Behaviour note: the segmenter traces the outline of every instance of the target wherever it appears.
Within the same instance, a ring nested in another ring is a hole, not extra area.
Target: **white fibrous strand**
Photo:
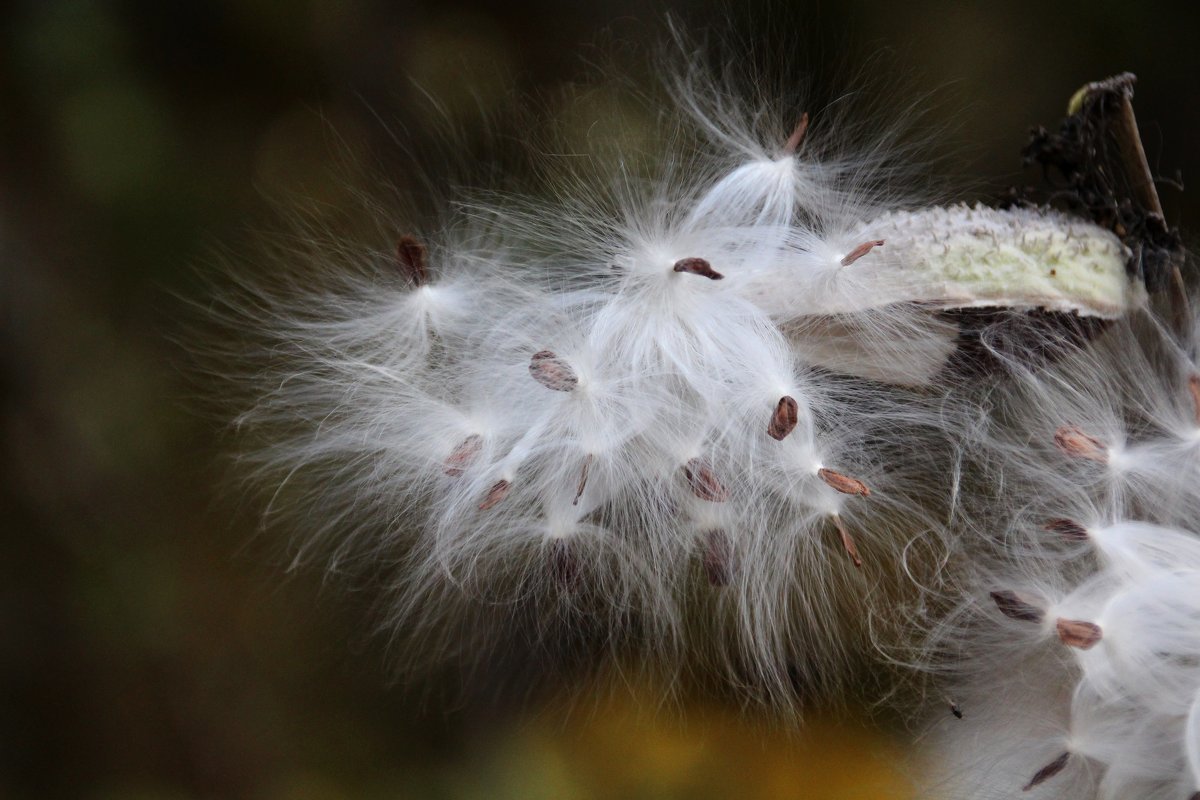
[[[245,460],[272,491],[269,520],[287,514],[304,531],[295,558],[326,557],[332,569],[388,569],[389,629],[409,668],[451,665],[488,676],[502,656],[534,680],[542,662],[650,667],[671,680],[696,675],[786,711],[846,691],[863,660],[882,657],[935,698],[933,797],[1191,798],[1200,788],[1200,383],[1192,335],[1161,321],[1124,243],[1108,230],[1058,211],[907,203],[874,174],[883,144],[842,150],[819,114],[777,118],[687,74],[674,84],[677,114],[659,114],[662,147],[646,163],[621,154],[598,167],[543,166],[553,181],[538,192],[463,192],[425,229],[385,219],[380,240],[360,249],[342,240],[294,245],[280,263],[310,262],[313,276],[288,275],[276,291],[249,289],[229,303],[231,321],[259,337],[239,350],[251,395],[236,418],[248,437]]]
[[[976,571],[961,583],[964,598],[955,614],[933,627],[930,653],[959,654],[943,662],[945,687],[970,713],[968,719],[935,722],[936,797],[1005,797],[1024,791],[1035,797],[1189,799],[1199,790],[1196,705],[1200,690],[1200,537],[1197,532],[1200,485],[1200,439],[1196,415],[1194,342],[1168,330],[1148,308],[1108,324],[1092,341],[1065,349],[1048,334],[1041,341],[1058,355],[1039,363],[1003,350],[1004,341],[993,330],[989,343],[1001,374],[991,420],[970,446],[987,462],[985,471],[1008,488],[992,505],[995,546],[975,550]],[[979,585],[989,583],[997,587],[978,594]]]

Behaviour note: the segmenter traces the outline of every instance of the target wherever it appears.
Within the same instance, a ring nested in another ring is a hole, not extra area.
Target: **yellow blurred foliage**
[[[798,800],[889,800],[914,797],[905,773],[902,749],[883,734],[858,723],[825,717],[810,719],[797,731],[783,733],[729,710],[710,705],[693,705],[665,711],[655,702],[658,695],[646,688],[606,701],[592,711],[547,710],[526,723],[485,759],[488,766],[474,777],[487,780],[489,797],[622,798],[794,798]]]

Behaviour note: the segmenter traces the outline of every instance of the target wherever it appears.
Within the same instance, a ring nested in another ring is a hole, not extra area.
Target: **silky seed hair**
[[[934,713],[929,795],[950,798],[1011,796],[1191,798],[1200,788],[1195,720],[1200,680],[1200,540],[1196,527],[1198,425],[1195,400],[1196,346],[1191,324],[1180,331],[1175,321],[1148,304],[1111,322],[1085,342],[1041,341],[1054,356],[1041,362],[999,349],[1008,339],[995,332],[988,336],[1003,391],[992,391],[990,421],[970,447],[986,456],[991,481],[1005,484],[992,513],[992,533],[981,537],[972,553],[975,571],[958,586],[964,596],[957,610],[934,624],[927,664],[946,672],[940,691],[954,695],[964,718]]]
[[[405,676],[452,665],[466,681],[493,684],[515,676],[532,685],[581,670],[650,670],[672,686],[694,681],[790,714],[806,703],[869,693],[913,714],[938,708],[922,739],[933,759],[929,796],[1188,797],[1200,789],[1196,492],[1200,386],[1188,313],[1156,313],[1126,236],[1072,215],[1043,208],[966,205],[902,189],[915,170],[889,124],[739,91],[728,72],[709,77],[693,47],[677,39],[663,93],[642,100],[649,138],[598,143],[589,153],[539,141],[530,169],[541,182],[454,189],[434,216],[401,215],[370,199],[368,236],[347,237],[307,225],[275,251],[270,282],[243,282],[213,305],[235,344],[209,353],[230,382],[246,472],[271,492],[265,518],[296,531],[295,563],[320,560],[333,572],[368,572],[383,582],[383,626]],[[864,689],[862,663],[874,660],[873,686]]]
[[[272,257],[269,277],[224,295],[217,311],[240,339],[236,352],[216,354],[243,366],[232,388],[246,471],[272,493],[266,518],[296,533],[295,564],[322,560],[335,572],[378,574],[385,583],[385,629],[404,673],[452,666],[466,672],[527,647],[528,669],[540,661],[650,668],[669,681],[691,675],[777,709],[795,709],[803,698],[836,699],[851,687],[853,669],[882,637],[901,635],[892,609],[940,559],[949,473],[926,465],[952,453],[943,398],[888,378],[909,373],[904,348],[872,350],[905,328],[939,341],[919,370],[950,351],[951,330],[894,296],[873,294],[883,253],[909,248],[895,221],[880,224],[892,239],[873,233],[872,219],[902,208],[902,168],[888,149],[896,126],[878,126],[876,140],[848,136],[849,113],[735,93],[730,75],[709,78],[677,54],[662,93],[642,99],[655,136],[627,151],[625,139],[546,164],[544,153],[566,151],[533,133],[533,191],[494,181],[478,190],[455,188],[434,216],[394,213],[364,192],[368,234],[355,237],[302,223]]]

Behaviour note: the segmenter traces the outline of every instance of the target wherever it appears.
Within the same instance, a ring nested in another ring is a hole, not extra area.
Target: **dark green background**
[[[177,343],[185,298],[203,299],[203,271],[217,248],[239,251],[277,204],[308,198],[337,206],[347,198],[328,162],[354,153],[358,166],[397,163],[390,136],[422,138],[417,86],[439,97],[470,135],[480,110],[498,114],[514,94],[554,98],[558,85],[590,76],[586,61],[620,61],[621,48],[642,53],[669,9],[692,31],[717,30],[797,51],[830,93],[865,64],[932,96],[927,122],[942,129],[938,170],[971,179],[962,195],[982,197],[1021,179],[1018,154],[1029,124],[1058,121],[1069,93],[1086,81],[1130,69],[1140,76],[1135,102],[1151,161],[1164,176],[1200,179],[1200,26],[1185,3],[971,3],[895,2],[684,4],[603,0],[588,3],[346,0],[107,0],[12,0],[0,7],[0,459],[0,798],[250,798],[559,796],[536,747],[517,748],[503,715],[450,710],[393,685],[382,644],[364,635],[366,602],[306,572],[286,579],[274,546],[254,537],[260,498],[239,491],[220,455],[231,448],[219,426],[188,410],[194,388]],[[723,783],[637,783],[640,796],[721,796]],[[1163,189],[1169,217],[1195,230],[1198,194]]]

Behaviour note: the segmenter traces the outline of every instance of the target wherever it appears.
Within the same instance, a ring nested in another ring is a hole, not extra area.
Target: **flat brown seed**
[[[721,280],[724,276],[720,273],[715,271],[706,259],[697,257],[691,257],[678,260],[673,266],[673,271],[681,273],[685,273],[699,275],[707,278],[711,280]]]
[[[785,154],[793,154],[797,152],[805,137],[809,124],[809,116],[807,112],[803,112],[796,126],[784,145],[783,150]]]
[[[683,468],[685,475],[693,492],[697,497],[712,502],[723,502],[729,499],[729,493],[707,464],[701,458],[692,458]]]
[[[710,585],[717,587],[727,586],[732,580],[735,571],[733,543],[727,533],[719,529],[712,529],[705,534],[705,548],[703,558],[704,571]]]
[[[580,499],[586,487],[590,466],[594,458],[594,454],[588,454],[585,458],[582,466],[575,496],[571,505],[578,505]]]
[[[511,488],[511,482],[503,479],[493,484],[483,502],[478,506],[479,510],[487,510],[493,507],[505,499]]]
[[[1056,518],[1048,521],[1044,524],[1043,528],[1048,531],[1061,535],[1064,539],[1074,542],[1086,542],[1089,538],[1086,528],[1080,524],[1072,520],[1064,518]]]
[[[1194,418],[1197,425],[1200,426],[1200,375],[1192,374],[1188,380],[1188,387],[1193,402]]]
[[[550,543],[549,562],[549,568],[555,581],[562,590],[572,590],[578,587],[580,580],[580,567],[579,560],[568,541],[561,539],[557,539]]]
[[[428,282],[427,259],[427,251],[424,245],[412,236],[407,235],[400,238],[397,244],[397,251],[398,267],[405,278],[416,288],[424,285]]]
[[[1039,623],[1043,620],[1045,615],[1044,610],[1028,602],[1012,591],[1008,590],[990,592],[990,596],[1002,614],[1015,620]]]
[[[1056,430],[1054,437],[1054,443],[1062,452],[1071,457],[1087,459],[1101,463],[1108,463],[1108,449],[1102,441],[1086,433],[1076,426],[1063,426]]]
[[[1037,771],[1027,784],[1023,787],[1023,791],[1028,792],[1045,781],[1061,772],[1066,767],[1070,757],[1070,752],[1064,752],[1054,760],[1047,764]]]
[[[817,473],[819,478],[832,488],[841,493],[866,497],[870,495],[870,490],[864,483],[856,479],[827,468],[820,468]]]
[[[858,245],[843,257],[840,262],[842,266],[849,266],[869,253],[876,247],[884,246],[885,240],[872,240],[866,241]]]
[[[464,439],[450,454],[444,462],[444,474],[453,477],[460,477],[473,462],[482,448],[484,439],[479,435],[473,434]]]
[[[952,700],[949,704],[950,710],[953,715],[956,719],[963,719],[964,715],[962,710],[960,706]]]
[[[1096,624],[1084,621],[1059,618],[1056,622],[1056,632],[1060,640],[1066,645],[1083,650],[1090,649],[1102,639],[1102,629]]]
[[[784,396],[779,400],[767,430],[768,435],[777,440],[783,440],[794,430],[798,423],[798,402],[790,396]]]
[[[855,567],[861,568],[862,562],[860,555],[855,542],[839,516],[835,514],[833,517],[834,523],[839,533],[842,544],[846,552],[850,557]]]
[[[535,353],[531,358],[529,370],[534,379],[547,388],[558,391],[573,391],[578,384],[578,379],[574,372],[568,364],[551,351],[545,350]]]

